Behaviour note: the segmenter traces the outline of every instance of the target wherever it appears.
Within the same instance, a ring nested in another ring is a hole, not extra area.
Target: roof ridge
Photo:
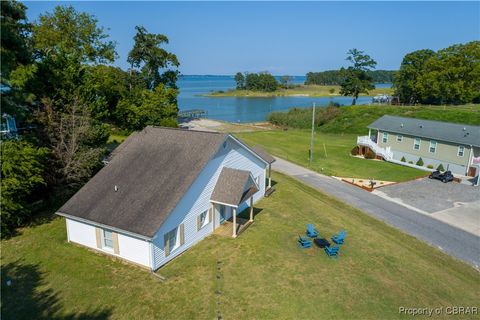
[[[385,114],[385,115],[381,116],[383,117],[387,116],[390,117],[406,119],[417,120],[421,120],[430,122],[434,122],[438,123],[454,125],[466,126],[475,127],[480,127],[480,126],[469,124],[453,122],[445,121],[435,120],[420,118],[410,117],[406,117],[402,116]]]
[[[227,133],[218,132],[212,131],[208,131],[192,129],[187,129],[171,127],[158,126],[154,125],[148,125],[142,130],[143,132],[146,128],[163,129],[175,131],[189,132],[198,133],[212,134],[219,135],[230,135]]]

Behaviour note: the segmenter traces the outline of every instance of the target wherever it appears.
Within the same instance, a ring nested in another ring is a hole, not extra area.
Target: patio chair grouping
[[[346,235],[346,231],[342,229],[339,233],[332,236],[331,239],[336,245],[334,246],[330,246],[330,242],[325,238],[321,238],[319,233],[317,229],[311,224],[307,224],[306,233],[307,237],[300,235],[298,241],[300,248],[311,248],[313,240],[319,247],[323,248],[328,257],[338,257],[340,245],[344,244],[345,239]]]

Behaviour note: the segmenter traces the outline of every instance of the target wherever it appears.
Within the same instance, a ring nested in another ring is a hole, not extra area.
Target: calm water
[[[202,109],[208,112],[208,118],[228,121],[233,122],[254,122],[266,120],[267,115],[272,111],[286,111],[290,108],[295,107],[311,107],[314,102],[318,106],[326,106],[332,101],[344,105],[348,105],[352,102],[352,97],[282,97],[260,98],[215,97],[203,97],[199,95],[215,91],[231,89],[235,87],[235,82],[232,76],[182,76],[178,82],[180,90],[178,101],[180,110],[198,109]],[[371,101],[371,97],[359,97],[357,104],[364,104]],[[294,83],[303,84],[305,80],[305,76],[298,76],[294,78]]]

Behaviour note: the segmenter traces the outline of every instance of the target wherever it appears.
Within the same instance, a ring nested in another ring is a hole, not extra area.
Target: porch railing
[[[360,145],[369,147],[375,154],[382,157],[383,158],[388,161],[389,160],[393,159],[393,153],[390,149],[390,147],[383,148],[379,146],[374,141],[373,142],[369,136],[358,136],[357,139],[357,144]]]

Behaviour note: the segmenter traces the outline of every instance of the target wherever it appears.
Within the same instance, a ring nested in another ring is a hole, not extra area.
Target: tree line
[[[85,183],[102,165],[102,159],[106,154],[105,146],[112,127],[128,132],[140,129],[147,125],[176,126],[178,90],[176,84],[179,62],[176,56],[162,48],[169,41],[165,35],[149,33],[143,26],[137,26],[133,46],[128,55],[128,71],[111,65],[118,58],[114,43],[93,15],[76,11],[72,6],[57,6],[53,11],[42,14],[36,22],[30,23],[26,17],[26,5],[12,0],[1,2],[1,61],[2,111],[16,118],[18,126],[30,129],[18,139],[1,139],[1,237],[10,235],[36,212],[48,205],[46,199],[65,199]]]
[[[340,85],[344,79],[344,75],[341,70],[326,70],[328,71],[316,72],[309,72],[306,74],[306,78],[305,85]],[[386,70],[368,70],[366,73],[372,80],[375,83],[392,83],[395,75],[396,71]]]
[[[458,44],[436,51],[427,49],[414,51],[408,54],[404,57],[399,70],[394,79],[395,94],[402,103],[411,104],[453,104],[480,103],[480,41],[473,41],[465,44]]]

